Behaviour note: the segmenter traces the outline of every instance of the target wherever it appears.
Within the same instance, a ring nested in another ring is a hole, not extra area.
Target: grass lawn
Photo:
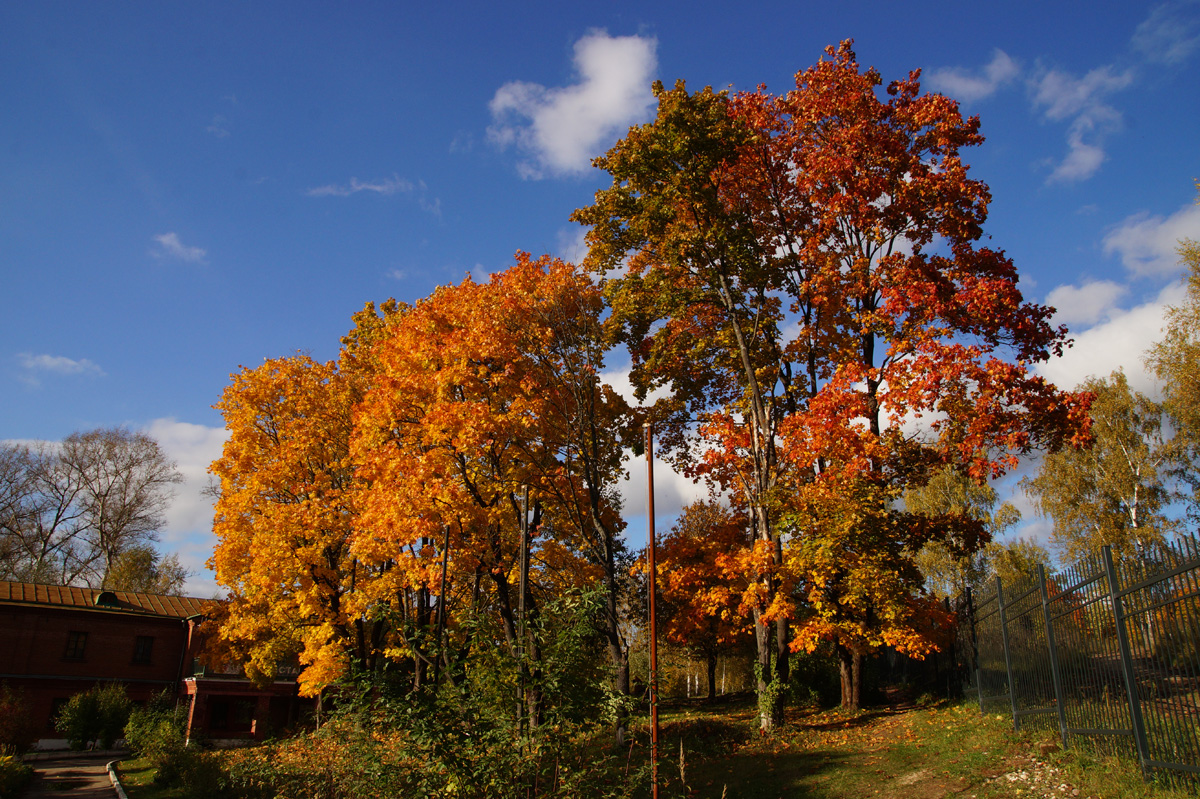
[[[877,708],[854,714],[831,711],[792,711],[785,727],[770,737],[760,737],[756,731],[753,700],[734,700],[711,706],[697,703],[668,706],[661,713],[659,773],[662,799],[685,797],[724,799],[862,799],[876,796],[909,799],[1043,797],[1070,799],[1181,799],[1192,794],[1144,782],[1136,762],[1075,751],[1058,751],[1055,735],[1047,732],[1014,733],[1007,716],[983,716],[970,704],[940,704],[923,708]],[[119,773],[131,799],[183,799],[184,790],[154,787],[152,771],[143,760],[122,761]],[[629,752],[634,766],[645,754],[648,729],[635,728],[636,746]]]
[[[1056,735],[1043,732],[1015,734],[1007,716],[983,716],[969,704],[941,704],[924,709],[871,709],[852,716],[835,711],[793,712],[784,730],[766,739],[753,735],[753,707],[731,708],[718,717],[698,707],[666,714],[660,737],[660,784],[666,784],[665,795],[735,799],[768,799],[802,797],[849,799],[876,796],[933,799],[944,797],[1051,797],[1111,799],[1195,796],[1144,782],[1135,760],[1101,757],[1078,751],[1058,751]],[[683,741],[683,792],[679,765],[681,737]]]
[[[153,785],[155,771],[145,759],[122,760],[117,767],[118,772],[122,785],[131,799],[180,799],[186,795],[184,789],[179,787],[169,788]]]

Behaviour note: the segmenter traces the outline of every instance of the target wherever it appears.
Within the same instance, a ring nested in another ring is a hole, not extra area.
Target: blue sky
[[[830,45],[852,37],[861,63],[878,67],[886,82],[921,67],[926,87],[951,95],[980,118],[987,143],[966,155],[973,174],[991,185],[990,243],[1015,258],[1028,299],[1055,305],[1077,340],[1067,357],[1043,370],[1063,386],[1124,366],[1136,388],[1155,389],[1139,363],[1142,351],[1159,336],[1163,306],[1180,299],[1174,241],[1200,235],[1194,180],[1200,176],[1200,2],[760,3],[736,12],[715,3],[510,4],[74,2],[10,0],[0,6],[0,256],[4,303],[0,324],[0,440],[58,439],[73,431],[118,424],[145,429],[158,437],[189,480],[176,497],[162,545],[198,572],[189,588],[205,596],[216,587],[202,566],[212,547],[210,506],[199,490],[224,437],[214,404],[234,370],[300,351],[331,359],[353,313],[369,300],[417,300],[439,285],[503,269],[517,249],[580,258],[580,230],[566,218],[607,181],[588,162],[653,112],[651,80],[781,92]],[[663,519],[694,493],[687,481],[661,475],[657,503]],[[640,489],[629,489],[632,539],[639,535]],[[1046,533],[1018,495],[1027,512],[1026,535]]]

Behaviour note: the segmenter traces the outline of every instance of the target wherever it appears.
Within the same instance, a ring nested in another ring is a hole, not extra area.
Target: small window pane
[[[66,650],[64,655],[65,659],[72,660],[80,660],[84,659],[87,636],[87,632],[71,631],[68,635]]]
[[[134,663],[147,664],[151,663],[151,656],[154,639],[152,636],[137,636],[135,646],[133,661]]]

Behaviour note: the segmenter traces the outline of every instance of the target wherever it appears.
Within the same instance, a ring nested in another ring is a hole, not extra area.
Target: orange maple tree
[[[937,463],[957,463],[978,480],[1000,475],[1025,451],[1080,441],[1086,434],[1086,398],[1061,393],[1029,369],[1066,346],[1065,330],[1049,326],[1052,309],[1023,302],[1014,265],[1002,252],[978,245],[990,198],[986,185],[970,177],[959,151],[982,142],[977,118],[963,119],[953,99],[920,92],[919,71],[885,87],[875,69],[861,70],[848,41],[798,76],[793,92],[728,94],[657,86],[658,118],[631,133],[596,164],[613,175],[613,185],[573,217],[592,226],[590,266],[606,275],[624,261],[626,270],[606,283],[614,322],[634,357],[634,384],[642,391],[669,385],[672,395],[655,407],[681,465],[740,495],[766,560],[749,592],[757,621],[763,727],[774,725],[781,708],[765,681],[772,655],[766,625],[775,623],[773,681],[787,682],[787,650],[811,642],[815,616],[798,612],[805,585],[828,582],[811,560],[787,553],[820,541],[865,553],[872,545],[850,546],[863,527],[874,528],[877,541],[897,540],[896,558],[860,558],[854,572],[862,581],[902,579],[913,520],[895,515],[890,505],[900,487],[920,483]],[[861,636],[862,618],[901,618],[907,589],[888,602],[877,594],[867,616],[827,599],[820,636],[843,644],[843,674],[852,669],[852,651],[881,635]],[[830,501],[865,503],[858,515],[829,520],[797,509],[831,507]],[[895,638],[919,653],[916,638]],[[788,640],[795,621],[800,639]]]
[[[229,598],[215,618],[221,636],[209,639],[215,650],[229,649],[236,658],[247,662],[250,675],[268,680],[281,665],[298,658],[303,667],[299,680],[304,695],[315,695],[347,673],[349,665],[372,670],[382,665],[381,655],[393,631],[384,618],[364,613],[360,593],[379,573],[354,557],[350,550],[359,531],[357,497],[362,489],[350,451],[355,408],[376,367],[369,354],[372,346],[404,312],[404,306],[390,300],[377,307],[371,303],[355,315],[339,361],[322,363],[307,356],[268,360],[260,366],[235,373],[216,408],[222,413],[229,435],[221,456],[209,469],[220,482],[213,529],[218,541],[209,564]]]
[[[360,474],[371,486],[362,496],[362,518],[371,535],[359,538],[353,552],[367,562],[396,564],[376,587],[387,594],[389,582],[426,585],[446,597],[442,573],[455,583],[470,584],[472,601],[496,614],[500,633],[514,655],[521,651],[537,666],[537,642],[521,635],[518,611],[523,601],[528,619],[535,619],[545,598],[614,575],[621,521],[612,501],[612,483],[620,469],[620,448],[616,445],[624,404],[600,383],[599,293],[576,268],[560,260],[517,254],[517,264],[480,285],[471,280],[439,290],[414,306],[373,351],[380,370],[358,414],[354,451]],[[526,593],[520,596],[519,559],[521,536],[528,535],[533,558]],[[426,553],[427,542],[437,542],[444,568]],[[624,658],[625,645],[618,639],[619,657]]]
[[[744,516],[718,503],[699,501],[687,507],[667,535],[658,543],[656,557],[661,607],[658,616],[661,630],[666,640],[690,650],[705,660],[708,682],[708,699],[714,699],[718,658],[722,653],[735,652],[751,642],[752,626],[741,607],[748,582],[752,581],[745,569],[746,552],[754,546]]]
[[[335,365],[300,356],[264,362],[262,366],[237,373],[216,407],[222,412],[230,435],[221,457],[210,468],[221,483],[213,527],[218,542],[209,564],[230,599],[220,621],[223,640],[247,660],[251,676],[273,677],[278,664],[298,655],[305,666],[300,679],[302,694],[314,695],[342,674],[349,656],[368,662],[373,654],[366,642],[379,633],[348,607],[347,600],[366,575],[358,573],[350,548],[355,527],[355,479],[348,451],[356,387]]]

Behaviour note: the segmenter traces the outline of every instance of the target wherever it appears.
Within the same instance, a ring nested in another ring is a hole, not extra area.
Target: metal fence
[[[1065,749],[1086,739],[1092,747],[1136,755],[1148,779],[1155,775],[1194,782],[1200,774],[1200,541],[1184,536],[1174,543],[1145,547],[1135,556],[1116,557],[1107,545],[1100,556],[1048,576],[1042,568],[1011,585],[997,578],[987,589],[966,597],[958,649],[968,658],[969,689],[978,695],[981,712],[1010,712],[1016,728],[1035,726],[1058,731]]]

